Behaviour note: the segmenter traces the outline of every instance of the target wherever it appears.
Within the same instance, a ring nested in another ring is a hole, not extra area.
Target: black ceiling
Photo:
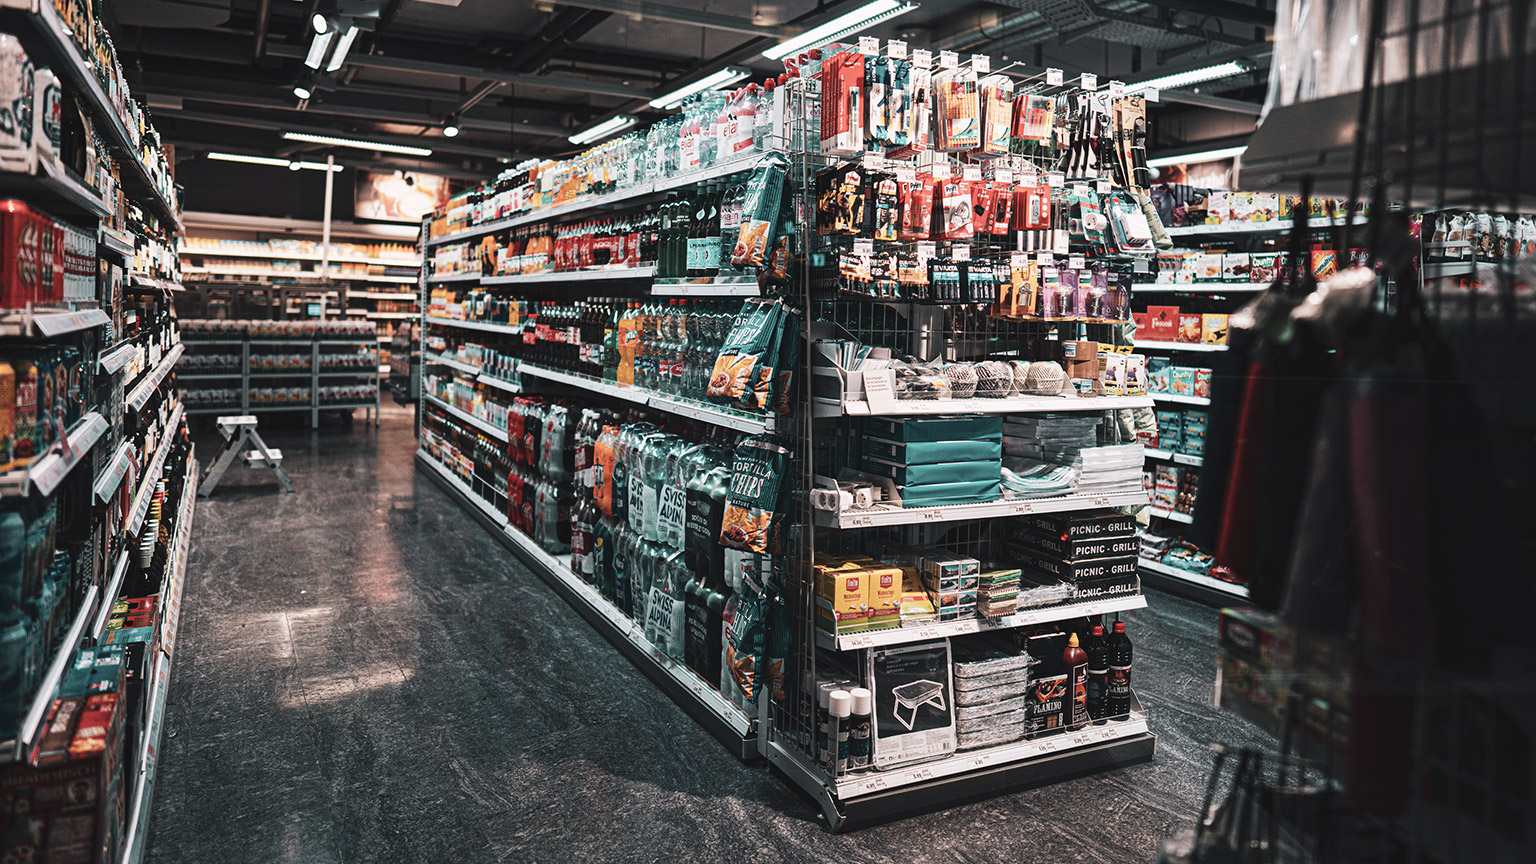
[[[760,79],[783,70],[759,53],[785,36],[862,5],[868,0],[745,2],[697,0],[243,0],[114,0],[116,46],[135,95],[149,103],[157,124],[185,160],[212,149],[297,159],[322,157],[327,148],[283,140],[283,131],[303,131],[430,147],[431,157],[382,157],[360,150],[335,150],[338,161],[362,164],[388,163],[476,176],[494,173],[500,160],[573,152],[565,137],[615,113],[660,117],[644,100],[728,64],[749,65]],[[1136,75],[1193,63],[1206,52],[1256,46],[1262,56],[1273,15],[1269,0],[1246,4],[1232,0],[1009,0],[922,0],[919,8],[865,32],[884,38],[904,37],[915,47],[942,47],[1111,76]],[[306,81],[305,55],[314,34],[309,19],[315,12],[357,16],[364,26],[340,68],[307,101],[295,97],[294,84]],[[1163,112],[1229,110],[1250,129],[1265,77],[1259,72],[1176,94]],[[443,122],[457,113],[462,133],[453,139],[442,135]]]

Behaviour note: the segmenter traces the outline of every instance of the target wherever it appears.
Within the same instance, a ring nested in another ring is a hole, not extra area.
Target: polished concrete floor
[[[1193,821],[1211,762],[1207,743],[1256,741],[1252,727],[1209,706],[1217,614],[1210,608],[1149,590],[1150,607],[1127,615],[1136,648],[1136,683],[1160,741],[1154,762],[1000,797],[841,836],[826,832],[814,804],[762,764],[740,764],[413,466],[410,417],[387,412],[380,428],[331,420],[315,432],[263,418],[263,436],[282,450],[298,493],[285,496],[270,473],[233,468],[213,499],[199,503],[147,855],[152,864],[275,862],[998,862],[1151,862],[1160,839]],[[218,438],[199,431],[199,454],[210,459]]]

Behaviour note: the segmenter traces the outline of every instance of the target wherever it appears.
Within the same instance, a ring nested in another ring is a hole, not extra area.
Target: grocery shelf
[[[484,278],[478,273],[452,273],[454,274],[431,275],[427,277],[427,284],[437,284],[467,282],[476,282],[480,281]]]
[[[474,427],[499,441],[508,442],[508,432],[503,429],[499,429],[488,422],[436,397],[429,393],[423,392],[423,398],[426,402],[442,409],[453,417]]]
[[[1270,288],[1270,282],[1260,283],[1229,281],[1217,282],[1171,283],[1158,282],[1132,284],[1132,294],[1156,292],[1198,293],[1258,293]]]
[[[39,682],[37,690],[21,722],[16,741],[17,753],[25,752],[32,744],[41,727],[43,718],[54,698],[70,660],[78,647],[93,614],[99,597],[99,587],[93,584],[89,586],[76,611],[66,634],[54,648],[54,655]]]
[[[391,300],[402,302],[416,302],[418,298],[416,292],[384,292],[362,291],[348,291],[346,296],[350,299],[356,298],[360,299]]]
[[[1215,224],[1191,225],[1164,228],[1169,236],[1263,234],[1290,232],[1294,224],[1293,220],[1282,219],[1262,222],[1246,221],[1231,221]],[[1339,226],[1345,224],[1346,218],[1313,217],[1308,219],[1308,228],[1322,228]],[[1355,225],[1363,225],[1368,217],[1360,214],[1354,217]]]
[[[1226,351],[1229,347],[1225,344],[1215,344],[1186,342],[1150,340],[1136,340],[1133,347],[1138,350],[1144,349],[1157,350],[1199,352],[1215,352]]]
[[[419,317],[419,313],[415,312],[393,312],[371,311],[364,310],[357,313],[352,313],[350,309],[347,314],[362,314],[371,319],[413,319]]]
[[[181,283],[173,282],[137,273],[128,273],[129,283],[132,287],[148,288],[156,290],[178,292],[185,290]]]
[[[1151,448],[1144,448],[1144,454],[1147,458],[1168,461],[1198,467],[1203,465],[1203,457],[1184,454],[1166,450]]]
[[[130,261],[135,253],[135,237],[131,232],[115,230],[102,224],[99,228],[98,245],[98,250],[108,252]]]
[[[971,617],[961,620],[927,623],[914,626],[903,626],[837,636],[819,628],[816,633],[817,646],[830,650],[846,651],[924,641],[971,634],[992,632],[1054,621],[1064,621],[1083,617],[1117,613],[1147,607],[1145,595],[1137,594],[1113,598],[1023,610],[1011,615],[994,618]]]
[[[125,548],[119,555],[113,569],[112,574],[102,595],[103,599],[88,634],[95,640],[99,640],[105,632],[111,615],[112,608],[116,601],[129,563],[129,551]]]
[[[134,447],[131,441],[123,441],[107,466],[95,480],[93,488],[96,503],[106,503],[118,489],[134,462]]]
[[[67,83],[65,89],[95,117],[95,130],[106,138],[115,150],[120,169],[122,187],[135,202],[147,202],[152,210],[167,221],[176,234],[182,227],[175,205],[156,186],[122,117],[118,114],[89,62],[81,53],[52,3],[31,0],[30,8],[20,9],[0,15],[0,25],[13,32],[14,22],[24,22],[25,29],[34,37],[24,41],[33,66],[46,66]]]
[[[152,500],[155,487],[161,475],[173,441],[176,437],[184,409],[183,405],[178,403],[174,408],[165,432],[153,457],[140,476],[139,483],[125,520],[125,532],[131,535],[137,535],[145,520]]]
[[[521,393],[522,389],[519,384],[486,374],[482,373],[478,375],[476,380],[480,383],[512,393]]]
[[[469,364],[440,355],[424,352],[423,357],[426,364],[438,364],[472,375],[480,375],[480,367]]]
[[[424,450],[417,450],[416,459],[422,470],[567,601],[571,606],[689,714],[728,747],[735,755],[744,760],[758,756],[758,743],[754,720],[684,665],[660,652],[644,635],[642,624],[631,620],[570,569],[568,556],[555,556],[542,549],[532,539],[508,525],[506,517],[473,492],[469,486]]]
[[[1138,563],[1138,568],[1142,572],[1144,581],[1157,587],[1177,593],[1194,596],[1199,599],[1221,605],[1237,601],[1247,601],[1250,595],[1248,587],[1218,579],[1207,575],[1199,574],[1147,559],[1141,559]]]
[[[208,250],[184,245],[179,250],[178,255],[185,256],[246,258],[281,260],[314,261],[318,262],[325,259],[318,253],[292,253],[274,249],[266,252],[246,249],[218,250]],[[420,259],[402,260],[386,258],[358,257],[330,257],[328,264],[359,264],[404,267],[420,267]]]
[[[1121,506],[1139,506],[1147,503],[1146,492],[1139,491],[1097,496],[1069,495],[1055,498],[1007,499],[984,503],[905,508],[887,505],[839,513],[823,510],[814,510],[816,523],[825,527],[835,527],[845,529],[939,522],[948,522]]]
[[[896,400],[893,405],[878,408],[863,400],[843,400],[841,413],[852,416],[902,416],[932,414],[988,413],[997,414],[1113,410],[1152,407],[1152,399],[1148,396],[1102,396],[1080,397],[1040,396],[1020,396],[1007,398],[933,399]]]
[[[161,622],[160,650],[154,659],[147,697],[149,709],[149,722],[142,735],[143,745],[132,768],[137,772],[134,798],[127,814],[127,830],[122,844],[123,860],[132,864],[143,860],[159,758],[159,744],[163,732],[169,682],[189,549],[195,496],[196,461],[189,460],[189,478],[185,486],[183,509],[178,517],[176,550],[168,561],[169,574],[162,581],[160,601],[165,611]]]
[[[143,375],[127,396],[126,402],[135,411],[142,409],[152,394],[166,378],[184,352],[184,345],[178,343],[164,356],[156,367]]]
[[[1423,263],[1422,268],[1422,276],[1427,279],[1440,278],[1448,278],[1474,275],[1476,271],[1476,263],[1469,261],[1455,261],[1451,262],[1445,262]],[[1483,262],[1489,267],[1498,266],[1493,262]]]
[[[509,335],[520,335],[521,330],[510,325],[498,323],[463,320],[431,315],[425,315],[424,319],[425,323],[443,326],[502,333]]]
[[[1154,402],[1178,403],[1207,406],[1211,404],[1210,397],[1205,397],[1168,393],[1153,393],[1151,396]]]
[[[22,199],[41,210],[60,217],[68,216],[91,220],[108,216],[111,210],[101,196],[63,168],[56,159],[39,153],[35,174],[0,171],[0,196]]]
[[[178,381],[218,380],[216,379],[238,378],[243,375],[239,370],[225,372],[215,372],[183,373],[178,376]]]
[[[57,336],[108,324],[111,320],[102,310],[95,308],[75,310],[43,308],[0,311],[0,336],[41,338]]]
[[[670,297],[759,297],[761,293],[757,283],[754,279],[749,281],[725,281],[661,283],[654,284],[650,293],[655,296]]]
[[[1157,738],[1149,731],[1146,713],[1133,692],[1131,713],[1125,718],[1012,743],[960,752],[948,757],[882,771],[868,771],[831,779],[779,736],[765,738],[761,748],[766,758],[819,803],[832,831],[881,822],[951,804],[1152,760]]]
[[[1166,519],[1187,524],[1193,524],[1193,518],[1191,514],[1160,508],[1153,506],[1150,511],[1152,516]]]
[[[84,460],[91,449],[107,431],[109,422],[99,413],[91,410],[71,426],[64,441],[58,442],[47,452],[37,457],[26,467],[0,474],[0,497],[12,495],[25,495],[32,491],[45,496],[50,494],[77,464]]]
[[[431,247],[484,235],[520,225],[551,220],[574,213],[608,208],[669,190],[693,185],[733,174],[751,170],[767,154],[755,152],[746,157],[732,160],[699,171],[654,181],[640,183],[622,190],[550,207],[546,207],[425,239],[424,246]]]
[[[124,341],[114,348],[101,352],[98,357],[98,370],[103,373],[114,374],[123,368],[129,360],[135,356],[137,352],[136,346],[130,342]]]
[[[642,404],[657,410],[723,427],[753,434],[769,431],[773,428],[772,421],[768,418],[643,389],[595,379],[588,376],[548,368],[520,361],[517,366],[519,374],[566,384],[626,401]]]
[[[655,267],[631,267],[569,271],[558,271],[485,277],[479,280],[482,285],[507,285],[537,283],[579,282],[629,280],[650,280],[654,274]]]

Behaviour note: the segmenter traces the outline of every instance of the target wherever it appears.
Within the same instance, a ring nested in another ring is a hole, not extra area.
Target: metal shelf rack
[[[183,374],[181,379],[191,382],[222,380],[239,383],[240,403],[216,406],[201,405],[187,408],[191,415],[285,411],[308,411],[310,428],[318,427],[321,411],[366,409],[368,421],[377,426],[379,421],[379,388],[375,386],[373,402],[326,403],[322,401],[320,386],[342,379],[368,379],[376,382],[380,379],[378,341],[371,336],[365,339],[316,337],[309,339],[187,339],[179,346],[194,349],[216,346],[239,346],[239,369],[231,371]],[[307,368],[276,372],[251,371],[252,348],[264,345],[307,345],[311,348]],[[305,379],[308,383],[310,395],[308,401],[283,404],[252,402],[251,392],[261,381]],[[321,366],[321,348],[334,345],[370,346],[371,363],[357,369],[326,368]]]

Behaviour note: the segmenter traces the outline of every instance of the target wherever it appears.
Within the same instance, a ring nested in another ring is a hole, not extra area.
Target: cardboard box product
[[[1218,281],[1223,278],[1224,257],[1222,252],[1202,253],[1197,260],[1194,282],[1203,282]]]
[[[1100,375],[1100,387],[1105,395],[1115,396],[1127,393],[1128,363],[1128,355],[1117,353],[1101,353],[1099,357]]]
[[[904,508],[945,506],[954,504],[983,503],[997,500],[1001,496],[1000,477],[996,480],[899,486],[897,490]]]
[[[978,481],[998,481],[1001,475],[1001,464],[1000,459],[984,461],[905,465],[867,456],[863,461],[863,470],[868,473],[892,479],[901,487],[918,486],[937,483],[948,484],[966,483]]]
[[[862,570],[827,568],[817,566],[815,577],[818,624],[837,633],[862,631],[868,627],[868,614],[870,606],[870,573]]]
[[[1031,657],[1038,661],[1032,669],[1026,692],[1029,732],[1035,734],[1061,728],[1067,693],[1067,672],[1061,659],[1067,643],[1067,634],[1063,632],[1052,632],[1025,637],[1025,647]]]
[[[1002,455],[1001,439],[903,442],[866,435],[862,440],[862,451],[866,459],[872,458],[905,465],[915,465],[1000,460]]]
[[[1200,342],[1203,316],[1199,312],[1190,313],[1181,311],[1178,321],[1177,342],[1196,343]]]
[[[866,434],[885,439],[908,443],[987,439],[1000,441],[1002,437],[1002,420],[1000,415],[960,415],[925,418],[872,418],[865,421]]]
[[[1134,571],[1127,573],[1119,573],[1101,578],[1079,580],[1075,585],[1075,600],[1079,602],[1087,602],[1127,596],[1133,596],[1142,593],[1138,574]]]
[[[1148,391],[1155,394],[1170,392],[1171,383],[1170,376],[1172,365],[1171,358],[1164,356],[1151,356],[1146,359],[1147,368]]]
[[[1148,373],[1148,359],[1144,354],[1134,354],[1126,355],[1126,374],[1125,395],[1145,395],[1149,392]]]
[[[1020,524],[1036,531],[1065,538],[1101,539],[1135,535],[1138,524],[1134,517],[1111,510],[1084,510],[1071,512],[1031,514],[1015,517]]]
[[[1063,559],[1011,541],[1006,547],[1008,552],[1022,567],[1044,573],[1061,580],[1074,583],[1086,580],[1104,579],[1135,574],[1138,559],[1136,555],[1107,558],[1077,559]]]
[[[1173,366],[1170,372],[1170,387],[1169,392],[1176,395],[1193,396],[1193,383],[1194,377],[1192,368]]]
[[[1193,374],[1192,394],[1198,397],[1211,398],[1213,370],[1205,368],[1195,368]]]
[[[1228,315],[1224,313],[1203,313],[1202,317],[1200,341],[1206,344],[1226,344],[1228,333]]]
[[[1247,282],[1250,278],[1251,268],[1251,257],[1249,253],[1241,252],[1227,252],[1222,254],[1222,277],[1223,281]]]
[[[1096,537],[1064,537],[1060,534],[1041,531],[1035,526],[1026,523],[1010,524],[1005,528],[1008,541],[1063,559],[1087,559],[1132,556],[1139,555],[1141,540],[1135,535],[1102,538]]]
[[[1147,310],[1148,319],[1144,330],[1139,329],[1137,333],[1138,338],[1151,341],[1175,341],[1178,333],[1179,306],[1152,306],[1148,305]]]

